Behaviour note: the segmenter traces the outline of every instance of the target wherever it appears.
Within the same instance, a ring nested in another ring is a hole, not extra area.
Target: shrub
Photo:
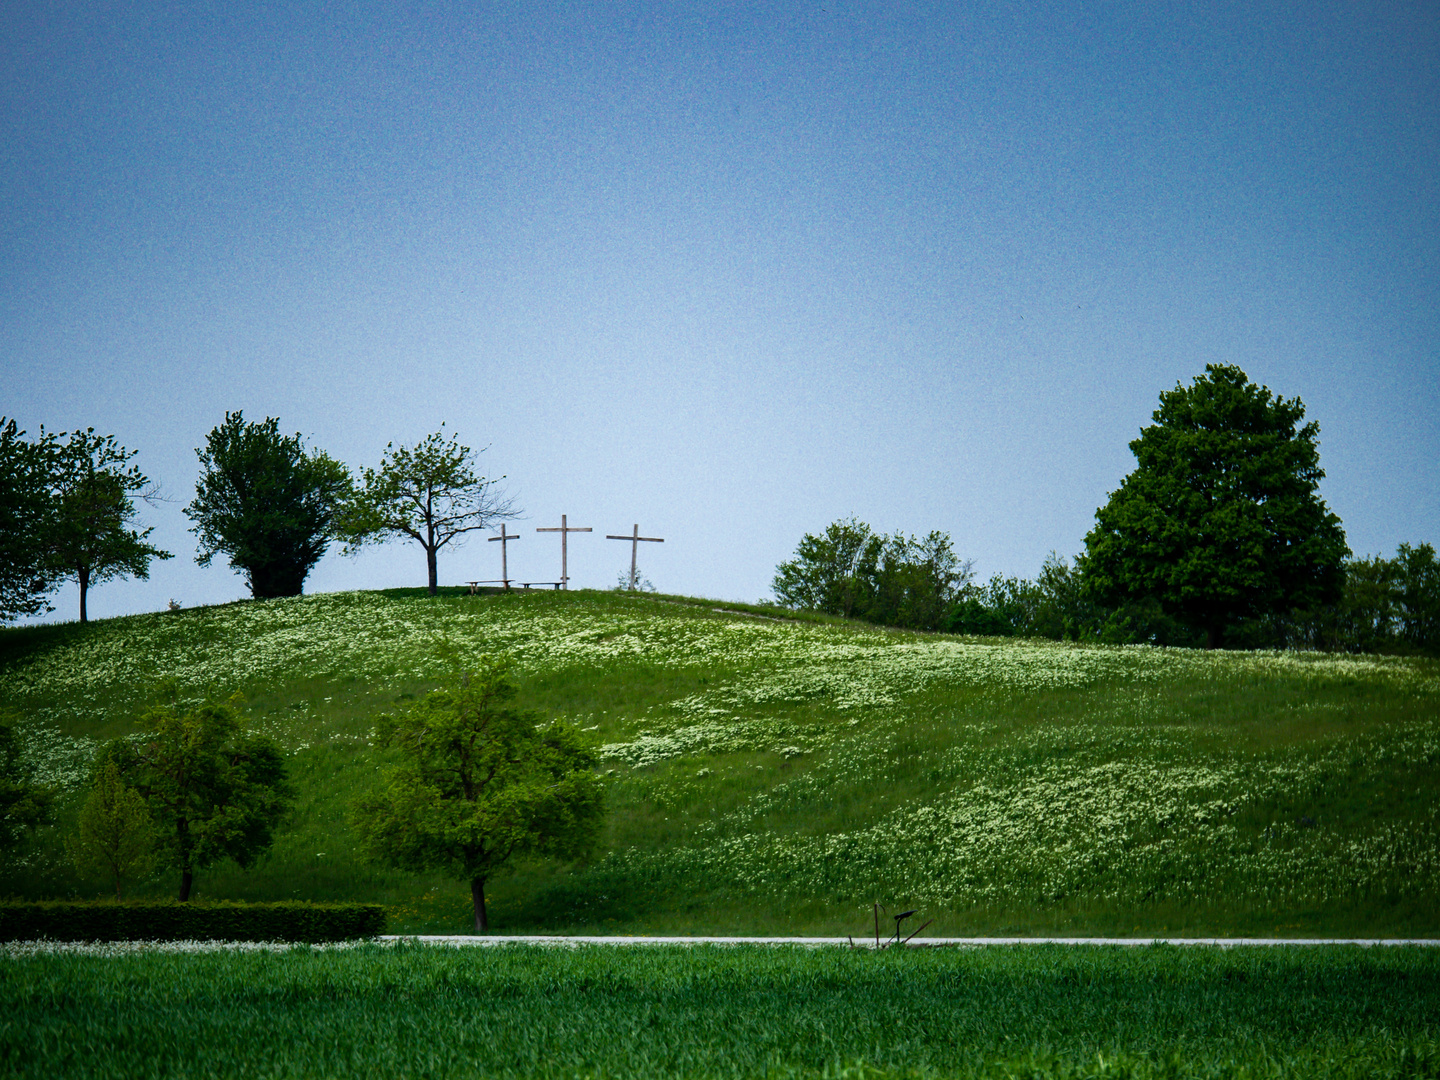
[[[315,943],[369,937],[382,933],[386,921],[383,906],[371,904],[316,904],[292,901],[270,903],[147,901],[115,902],[44,901],[40,902],[0,902],[0,940],[25,940],[42,939],[77,941],[176,940],[286,941]]]

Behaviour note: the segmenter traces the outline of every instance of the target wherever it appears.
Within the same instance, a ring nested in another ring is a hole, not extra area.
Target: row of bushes
[[[1341,593],[1331,604],[1237,621],[1226,629],[1225,644],[1239,648],[1282,647],[1353,653],[1360,652],[1440,654],[1440,561],[1432,544],[1401,544],[1393,560],[1377,555],[1344,561]],[[1080,572],[1052,553],[1034,581],[996,576],[983,586],[966,582],[940,628],[954,633],[1005,636],[1068,638],[1118,644],[1141,642],[1163,645],[1193,646],[1203,644],[1203,634],[1166,613],[1156,599],[1107,609],[1087,599]]]
[[[834,522],[821,534],[804,536],[793,559],[779,565],[772,588],[780,605],[906,628],[988,636],[1009,636],[1198,647],[1208,641],[1204,628],[1189,624],[1154,596],[1110,606],[1096,601],[1081,559],[1075,566],[1052,552],[1034,580],[996,575],[984,584],[973,581],[971,562],[958,560],[947,534],[934,531],[924,538],[876,535],[868,525],[853,518]],[[1393,560],[1376,555],[1342,562],[1339,594],[1327,604],[1232,618],[1223,630],[1224,645],[1237,648],[1283,647],[1331,651],[1440,654],[1440,560],[1431,544],[1401,544]]]
[[[108,901],[86,902],[64,901],[0,902],[0,940],[119,941],[190,940],[328,942],[370,937],[384,932],[386,913],[381,905],[351,903],[321,904],[291,901],[270,903],[145,901],[121,902]]]

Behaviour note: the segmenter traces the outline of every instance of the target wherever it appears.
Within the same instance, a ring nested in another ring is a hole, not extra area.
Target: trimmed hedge
[[[381,905],[350,903],[322,904],[289,901],[272,903],[147,901],[120,902],[108,901],[82,902],[63,901],[17,902],[0,902],[0,940],[114,941],[189,940],[327,942],[375,936],[384,930],[386,915]]]

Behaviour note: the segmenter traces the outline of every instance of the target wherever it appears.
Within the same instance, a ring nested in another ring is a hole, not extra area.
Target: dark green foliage
[[[1415,547],[1405,543],[1400,545],[1396,560],[1398,583],[1398,638],[1412,648],[1433,654],[1440,653],[1440,562],[1432,545],[1425,543]]]
[[[1098,511],[1080,567],[1088,596],[1109,609],[1156,600],[1164,612],[1206,636],[1207,645],[1219,644],[1230,629],[1248,620],[1285,615],[1334,602],[1343,587],[1342,559],[1348,554],[1340,521],[1319,497],[1318,425],[1302,424],[1305,409],[1299,399],[1285,400],[1252,383],[1238,367],[1207,365],[1206,374],[1161,396],[1153,421],[1130,446],[1138,465]]]
[[[873,580],[884,538],[875,535],[868,525],[852,518],[831,523],[821,536],[806,534],[799,544],[794,558],[778,566],[772,587],[776,598],[783,606],[849,617],[856,616],[868,606],[873,588]]]
[[[996,574],[986,586],[977,589],[957,602],[948,613],[945,628],[949,633],[983,636],[1014,636],[1018,633],[1017,626],[1027,626],[1029,621],[1024,616],[1024,610],[1009,601],[1008,592],[1020,590],[1026,583],[1014,578],[1006,579]]]
[[[1440,952],[1434,949],[1068,948],[1055,946],[886,952],[750,947],[556,949],[520,946],[468,949],[364,944],[353,949],[93,957],[61,954],[7,958],[0,990],[0,1071],[19,1076],[177,1076],[598,1077],[845,1077],[1124,1078],[1415,1078],[1440,1076]]]
[[[325,904],[286,901],[271,903],[215,903],[163,901],[99,902],[45,901],[25,903],[0,901],[0,941],[52,940],[57,941],[162,941],[187,940],[325,942],[371,937],[384,932],[385,912],[381,905],[353,903]]]
[[[247,731],[234,702],[204,704],[184,709],[172,693],[171,699],[149,708],[139,720],[144,733],[139,739],[114,740],[107,748],[107,756],[118,764],[128,783],[144,796],[169,865],[180,872],[179,900],[189,900],[194,873],[226,857],[247,868],[265,851],[292,795],[280,752],[271,741]]]
[[[336,517],[353,489],[346,467],[321,451],[306,452],[300,435],[281,436],[276,418],[268,418],[262,423],[246,422],[238,410],[208,434],[206,448],[196,450],[202,467],[195,498],[186,508],[200,542],[199,564],[206,567],[217,552],[227,553],[231,566],[243,574],[255,599],[300,595],[305,578],[337,534]]]
[[[113,436],[100,436],[90,429],[69,433],[64,442],[54,441],[51,482],[54,493],[53,513],[45,528],[47,557],[53,580],[75,579],[79,587],[79,621],[87,622],[87,596],[89,587],[124,575],[147,580],[151,559],[169,560],[172,555],[146,542],[152,530],[138,531],[130,527],[136,516],[134,497],[146,497],[150,480],[136,467],[127,463],[136,455],[118,444]]]
[[[867,620],[883,625],[929,630],[940,628],[955,598],[970,576],[970,564],[958,561],[947,534],[933,531],[923,538],[899,534],[884,538],[875,574],[871,603],[862,614]]]
[[[29,441],[14,421],[0,416],[0,623],[49,610],[45,598],[52,585],[44,530],[53,513],[53,494],[49,484],[55,438],[42,432],[39,441]]]
[[[88,587],[123,575],[147,579],[151,559],[169,559],[171,555],[146,542],[151,530],[138,531],[131,527],[136,515],[134,497],[151,498],[148,478],[129,462],[136,454],[119,445],[113,436],[99,436],[90,428],[63,436],[43,431],[35,442],[26,441],[14,422],[0,418],[0,621],[49,609],[42,598],[60,581],[73,578],[80,587],[79,621],[86,622]]]
[[[1426,543],[1416,546],[1401,544],[1393,560],[1377,555],[1347,561],[1344,566],[1345,582],[1341,596],[1333,603],[1287,616],[1259,621],[1247,627],[1255,644],[1276,644],[1333,651],[1440,654],[1440,562],[1432,545]]]
[[[20,846],[36,827],[50,821],[54,799],[53,791],[35,783],[22,763],[14,721],[0,714],[0,855],[7,854]]]
[[[1397,568],[1394,562],[1378,555],[1347,561],[1345,589],[1337,605],[1319,612],[1321,623],[1315,644],[1321,647],[1346,651],[1376,652],[1394,644],[1397,626]]]
[[[1083,597],[1078,574],[1063,557],[1051,552],[1034,581],[996,575],[986,584],[967,586],[947,614],[944,628],[953,633],[1079,640],[1103,640],[1109,643],[1153,642],[1153,631],[1133,613],[1109,613]],[[1113,614],[1117,617],[1107,626],[1107,617]]]
[[[373,859],[415,873],[434,869],[470,883],[475,930],[489,932],[484,893],[485,882],[515,858],[530,855],[576,859],[589,853],[597,840],[603,812],[603,791],[593,770],[599,759],[572,725],[558,721],[538,727],[534,716],[513,707],[516,691],[507,658],[481,657],[472,672],[461,677],[454,689],[432,692],[401,717],[382,716],[377,726],[376,743],[393,751],[398,763],[389,770],[383,791],[357,802],[352,819]]]
[[[1030,610],[1029,636],[1074,640],[1090,636],[1085,632],[1092,629],[1098,617],[1094,605],[1087,602],[1081,592],[1078,574],[1063,557],[1052,551],[1044,562],[1031,590],[1033,601]]]
[[[124,882],[148,871],[153,863],[154,832],[149,810],[142,795],[124,783],[115,758],[107,755],[93,778],[90,792],[77,817],[75,832],[66,840],[67,850],[80,871],[98,872],[114,883],[116,900],[121,899]]]
[[[853,518],[832,522],[821,536],[804,535],[793,559],[778,566],[772,587],[778,602],[788,607],[862,619],[883,625],[930,630],[941,628],[970,576],[970,564],[959,562],[947,534],[935,531],[922,538],[897,533],[893,536],[875,535],[868,525]]]
[[[1109,610],[1095,609],[1090,620],[1081,624],[1081,632],[1069,636],[1081,640],[1094,641],[1105,644],[1150,644],[1160,646],[1198,647],[1204,643],[1203,635],[1166,612],[1158,600],[1150,599],[1131,601]]]

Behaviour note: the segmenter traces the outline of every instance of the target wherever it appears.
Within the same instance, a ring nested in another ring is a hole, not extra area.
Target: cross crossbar
[[[560,527],[537,527],[536,532],[557,532],[561,533],[562,551],[562,572],[559,587],[568,590],[568,558],[567,541],[569,532],[593,532],[591,527],[569,527],[566,515],[562,514]]]
[[[508,577],[508,561],[507,556],[508,542],[520,538],[518,534],[507,534],[506,525],[502,523],[501,534],[487,539],[491,542],[498,541],[502,543],[502,583],[505,591],[510,591],[510,581]]]
[[[607,534],[606,539],[629,540],[632,544],[632,561],[630,573],[630,590],[635,590],[637,583],[637,558],[638,542],[664,542],[664,538],[640,537],[638,523],[633,526],[633,532],[629,535],[621,535]]]

